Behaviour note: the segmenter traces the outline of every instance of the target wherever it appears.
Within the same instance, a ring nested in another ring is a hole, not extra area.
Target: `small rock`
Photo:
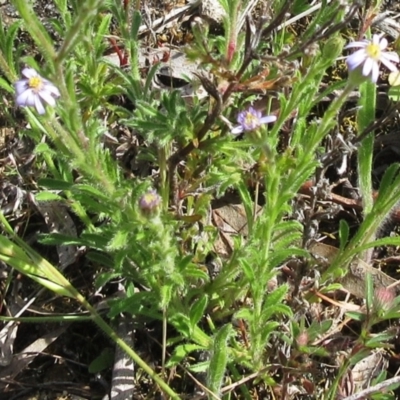
[[[200,16],[206,19],[207,20],[212,24],[220,24],[223,20],[223,19],[226,15],[226,13],[224,9],[221,5],[218,0],[203,0],[201,4],[200,11]]]

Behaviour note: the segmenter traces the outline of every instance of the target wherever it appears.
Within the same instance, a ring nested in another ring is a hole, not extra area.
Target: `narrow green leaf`
[[[186,357],[192,352],[194,351],[205,350],[203,347],[197,344],[182,344],[184,345],[180,345],[176,346],[174,350],[172,355],[166,364],[166,368],[170,368],[175,366],[179,364]]]
[[[141,13],[137,11],[135,11],[132,18],[131,27],[131,33],[130,31],[131,39],[133,40],[137,40],[137,37],[140,25],[141,25]]]
[[[110,251],[118,250],[126,247],[130,236],[130,232],[120,229],[119,229],[113,237],[112,239],[107,246]]]
[[[253,315],[252,311],[247,308],[242,308],[237,312],[235,314],[235,319],[242,319],[250,323],[253,319]]]
[[[94,49],[96,50],[103,44],[104,40],[104,36],[108,33],[110,24],[112,19],[112,15],[111,14],[107,14],[102,16],[102,19],[100,24],[96,29],[96,36],[93,43]]]
[[[340,246],[340,250],[343,250],[347,244],[349,236],[349,226],[347,222],[345,220],[341,219],[339,222],[339,232]]]
[[[10,240],[4,236],[0,234],[0,250],[1,254],[8,257],[12,257],[17,258],[21,260],[26,260],[24,261],[29,262],[29,259],[26,254],[20,247],[16,245]]]
[[[12,72],[16,77],[17,73],[15,68],[16,64],[16,60],[18,53],[18,49],[16,53],[15,42],[17,36],[22,24],[22,20],[18,20],[9,26],[7,30],[6,41],[6,50],[5,48],[7,62],[9,67],[12,71]]]
[[[203,361],[205,362],[200,362],[194,365],[190,366],[190,371],[196,373],[201,373],[209,371],[209,361]]]
[[[51,65],[54,60],[56,56],[56,52],[54,48],[52,39],[51,39],[49,34],[43,25],[39,20],[37,16],[32,7],[31,3],[24,0],[14,0],[13,3],[14,7],[17,9],[20,16],[24,21],[24,25],[40,49],[42,49],[42,54],[47,60]]]
[[[122,298],[114,300],[109,300],[110,309],[108,313],[108,317],[113,318],[119,314],[125,312],[135,315],[136,314],[144,315],[159,320],[161,315],[149,306],[155,304],[155,299],[153,293],[149,292],[138,292],[128,298]]]
[[[286,295],[286,294],[288,290],[288,286],[284,284],[280,286],[277,289],[270,293],[266,297],[265,303],[263,308],[276,305],[277,304],[281,304]]]
[[[30,260],[26,254],[21,258],[7,256],[4,253],[0,253],[0,259],[21,273],[27,276],[44,287],[62,296],[71,297],[73,298],[77,295],[75,290],[71,291],[72,287],[66,279],[52,266],[49,264],[43,264],[41,269],[33,260]]]
[[[95,280],[95,288],[98,289],[100,288],[113,279],[119,278],[118,277],[122,274],[118,273],[114,273],[111,272],[107,273],[102,273],[98,275],[97,276]]]
[[[40,192],[35,195],[35,199],[38,201],[64,201],[65,199],[56,193],[52,192],[47,192]]]
[[[192,327],[196,325],[200,320],[203,316],[208,303],[208,297],[207,295],[203,295],[199,300],[197,300],[190,310],[189,314],[190,320]]]
[[[41,186],[51,190],[70,190],[73,185],[72,183],[67,182],[60,180],[44,178],[43,179],[39,179],[38,182],[39,186]]]
[[[346,316],[356,321],[363,322],[365,319],[365,314],[360,312],[356,312],[350,311],[348,312],[346,312]]]
[[[362,140],[358,153],[358,168],[359,182],[364,211],[365,215],[369,213],[373,205],[372,192],[372,163],[374,139],[373,133],[371,133]],[[360,134],[374,121],[376,112],[376,84],[368,80],[361,84],[359,89],[360,91],[359,109],[357,115],[357,119],[358,131]]]
[[[110,348],[106,348],[101,351],[100,355],[93,360],[90,364],[88,369],[90,373],[94,374],[104,370],[111,367],[113,365],[114,359],[114,351]]]
[[[228,360],[228,353],[227,342],[229,338],[233,331],[231,324],[226,324],[221,328],[215,336],[213,346],[210,362],[209,370],[207,378],[208,387],[214,394],[220,395],[220,391],[223,381],[225,373]]]
[[[367,214],[371,211],[373,204],[372,191],[372,164],[374,144],[374,137],[373,133],[368,134],[362,141],[358,153],[358,166],[359,182],[364,213]],[[375,111],[374,113],[371,115],[375,115]]]
[[[7,92],[11,94],[14,93],[14,89],[13,88],[7,80],[1,77],[0,78],[0,88],[4,89]]]
[[[166,309],[171,300],[173,293],[172,294],[174,287],[173,285],[168,283],[169,284],[165,284],[161,287],[160,294],[161,297],[160,302],[160,306],[162,309]]]
[[[398,175],[399,173],[399,165],[398,163],[394,163],[387,168],[382,178],[379,189],[379,194],[376,200],[377,203],[389,196],[392,189],[392,186],[393,182]]]
[[[389,341],[393,339],[396,335],[396,333],[393,333],[387,332],[385,333],[378,333],[374,336],[368,339],[365,344],[366,346],[371,348],[382,347]]]
[[[374,292],[374,285],[372,275],[369,273],[368,272],[365,279],[366,295],[366,303],[367,309],[370,313],[371,311],[373,306]]]
[[[173,315],[171,315],[170,321],[178,332],[182,334],[183,336],[187,338],[191,337],[191,322],[188,316],[178,312],[177,312]]]
[[[246,260],[244,259],[241,260],[241,265],[244,273],[246,277],[249,282],[254,282],[255,279],[254,270],[253,266]]]
[[[274,267],[276,267],[283,263],[285,261],[291,258],[298,257],[307,257],[308,255],[307,251],[300,249],[292,248],[288,248],[286,249],[278,250],[273,253],[270,258],[270,265]]]
[[[353,256],[362,253],[362,252],[371,248],[383,246],[399,246],[400,244],[400,237],[385,237],[359,246],[350,252],[349,251],[350,256]]]
[[[259,327],[260,332],[259,333],[261,343],[265,343],[268,342],[269,337],[272,332],[275,332],[280,325],[280,323],[276,321],[268,321],[267,323],[263,324]],[[258,350],[261,351],[261,350],[262,349]]]
[[[307,330],[307,332],[309,336],[309,342],[310,342],[314,341],[317,337],[325,333],[331,328],[333,324],[333,320],[332,319],[328,319],[320,322],[314,321],[313,321],[311,325]]]
[[[39,238],[39,242],[43,244],[50,245],[66,245],[64,246],[73,245],[85,246],[93,244],[89,242],[76,237],[62,234],[58,233],[52,233],[50,234],[40,235]]]
[[[252,232],[254,220],[255,220],[254,215],[254,204],[252,200],[249,192],[243,180],[242,179],[237,187],[239,191],[246,214],[247,219],[248,235],[250,236]]]

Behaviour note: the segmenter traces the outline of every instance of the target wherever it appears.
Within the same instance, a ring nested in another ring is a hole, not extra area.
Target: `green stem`
[[[179,399],[179,395],[172,390],[167,383],[163,381],[150,366],[143,361],[136,352],[127,345],[117,334],[102,318],[97,312],[87,301],[83,296],[79,294],[76,299],[92,314],[93,320],[114,342],[131,357],[131,359],[151,377],[159,386],[162,391],[172,399]]]
[[[365,215],[371,211],[373,205],[372,186],[372,169],[373,155],[374,137],[372,132],[361,141],[358,153],[358,173],[361,196],[363,204],[363,211]],[[377,92],[375,83],[367,81],[360,85],[360,98],[359,105],[361,106],[357,114],[357,120],[358,134],[360,135],[370,124],[374,122],[376,113],[376,98]]]
[[[53,62],[56,57],[56,53],[51,39],[43,26],[38,19],[32,8],[31,4],[26,0],[14,0],[13,3],[19,14],[25,23],[25,27],[28,31],[37,44],[43,51],[44,56],[50,64]]]
[[[78,42],[80,40],[82,40],[82,32],[81,34],[82,27],[86,25],[91,19],[96,17],[99,9],[103,2],[103,0],[87,0],[84,2],[82,2],[82,7],[79,13],[77,14],[78,16],[74,23],[66,34],[65,39],[55,59],[55,63],[56,67],[62,64],[62,63]]]
[[[49,121],[44,119],[40,122],[42,122],[46,132],[54,142],[56,144],[62,148],[65,154],[70,154],[75,161],[75,162],[80,164],[85,161],[84,147],[81,147],[71,135],[54,119]]]
[[[264,226],[263,236],[263,240],[265,240],[264,252],[264,256],[263,258],[266,264],[270,253],[270,249],[272,240],[272,234],[273,230],[276,220],[278,214],[276,209],[277,207],[277,201],[279,197],[280,192],[279,191],[279,185],[281,177],[276,165],[276,161],[273,156],[271,150],[265,153],[268,157],[267,162],[268,163],[266,177],[266,194],[267,198],[266,207],[266,212],[268,216],[268,222]],[[267,267],[263,265],[261,273],[264,273]]]
[[[51,121],[43,120],[42,123],[45,131],[50,137],[64,153],[69,155],[73,161],[75,167],[81,171],[85,176],[90,177],[95,180],[97,184],[101,186],[107,193],[111,195],[115,193],[115,188],[113,183],[108,177],[105,166],[100,163],[99,159],[93,160],[92,151],[85,155],[84,151],[87,147],[84,135],[80,135],[72,136],[57,120],[53,119]]]
[[[169,153],[168,148],[167,146],[164,146],[158,150],[158,157],[160,173],[160,188],[161,196],[163,203],[163,210],[167,210],[168,206],[169,196],[169,189],[168,176],[167,174]]]
[[[358,175],[360,191],[363,207],[363,212],[365,216],[372,210],[373,204],[372,170],[373,156],[374,140],[374,136],[372,132],[364,138],[361,142],[358,152],[357,163],[358,161]]]
[[[167,309],[165,308],[163,308],[163,312],[162,331],[162,371],[161,375],[164,376],[165,372],[166,349],[167,329]]]
[[[359,229],[357,231],[344,250],[340,252],[334,261],[322,275],[321,280],[325,281],[341,267],[346,267],[350,261],[354,258],[358,248],[363,245],[370,242],[378,229],[396,204],[398,203],[400,196],[400,189],[398,189],[400,182],[400,178],[398,177],[393,182],[387,196],[383,197],[378,197],[370,213],[367,214]]]
[[[131,74],[135,82],[140,82],[141,76],[140,77],[139,58],[139,41],[137,36],[141,21],[141,16],[140,11],[134,11],[131,23],[132,25],[130,30],[131,34],[131,37],[128,43],[129,43],[131,62]]]
[[[316,148],[324,137],[329,131],[336,122],[336,115],[340,110],[343,104],[347,99],[349,95],[353,90],[355,86],[349,82],[340,95],[332,102],[330,106],[325,113],[323,118],[317,129],[315,136],[310,141],[310,145],[307,151],[314,152]]]

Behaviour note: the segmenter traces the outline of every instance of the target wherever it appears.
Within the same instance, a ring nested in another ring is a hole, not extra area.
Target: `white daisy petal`
[[[390,61],[384,58],[381,59],[382,64],[392,72],[397,72],[398,70],[398,68]]]
[[[32,105],[32,101],[31,101],[33,94],[31,89],[27,89],[29,90],[25,90],[24,92],[17,96],[16,101],[17,105],[22,106]]]
[[[349,48],[360,47],[365,48],[368,44],[367,42],[361,41],[355,41],[350,43],[343,48],[347,49]]]
[[[364,63],[362,71],[362,74],[365,76],[369,76],[370,73],[373,68],[375,61],[373,59],[369,58],[367,58]]]
[[[242,133],[243,131],[243,127],[240,125],[239,125],[235,127],[231,130],[232,135],[233,134],[234,135],[238,135]]]
[[[278,118],[274,115],[268,115],[270,116],[265,116],[261,118],[260,119],[260,123],[265,124],[272,123],[270,122],[275,122],[277,119]]]
[[[50,92],[55,98],[60,97],[60,93],[58,89],[52,84],[51,83],[44,85],[43,90],[43,91]]]
[[[29,92],[28,90],[28,96],[26,100],[26,106],[35,107],[36,107],[36,103],[37,95],[34,91],[30,90]]]
[[[34,69],[30,68],[24,68],[21,73],[24,76],[29,79],[30,78],[35,77],[33,76],[38,76],[37,72]]]
[[[383,61],[385,59],[393,62],[398,63],[400,62],[400,59],[398,54],[393,52],[389,52],[387,53],[383,53],[381,56],[382,59],[380,60]]]
[[[39,96],[35,96],[35,107],[36,109],[39,114],[43,114],[45,113],[45,109],[41,101],[40,100]]]
[[[377,63],[373,63],[372,66],[372,70],[371,79],[373,83],[376,83],[379,77],[379,65]]]
[[[42,99],[49,105],[53,107],[55,106],[56,102],[54,98],[49,91],[42,91],[38,93],[38,97],[39,95],[41,99]]]
[[[347,58],[347,63],[350,70],[356,69],[358,66],[365,62],[367,55],[364,49],[362,49],[357,51]]]
[[[376,34],[375,33],[372,37],[372,38],[371,42],[376,45],[379,45],[380,41],[380,36]]]
[[[17,95],[22,93],[28,89],[29,89],[28,82],[28,81],[24,79],[16,82],[15,83],[14,85]]]
[[[388,45],[388,43],[387,39],[383,38],[382,38],[379,44],[379,46],[381,50],[385,50]]]

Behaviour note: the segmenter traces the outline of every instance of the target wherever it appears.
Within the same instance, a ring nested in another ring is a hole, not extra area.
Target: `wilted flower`
[[[307,345],[309,341],[309,337],[308,332],[304,331],[303,331],[297,336],[296,341],[297,345],[300,347],[305,346]]]
[[[26,68],[22,70],[22,76],[24,77],[15,83],[16,97],[16,102],[18,106],[22,106],[35,107],[39,114],[45,114],[45,104],[54,107],[56,103],[55,99],[61,95],[59,91],[51,82],[41,77],[33,68]]]
[[[385,65],[389,70],[393,72],[397,71],[397,67],[392,63],[396,63],[400,62],[398,53],[385,51],[388,44],[387,40],[380,35],[374,34],[371,41],[366,39],[360,41],[356,41],[349,44],[344,48],[361,48],[349,56],[348,56],[346,61],[350,72],[358,83],[364,78],[369,78],[373,83],[377,82],[379,74],[379,68],[381,63]]]
[[[150,190],[139,198],[139,207],[142,213],[147,216],[152,216],[156,214],[157,214],[161,201],[161,197],[159,195],[156,191],[157,190]]]
[[[375,291],[374,304],[376,309],[379,310],[384,310],[386,311],[390,309],[393,305],[394,300],[396,296],[394,290],[386,288],[387,287],[379,287],[375,289]]]
[[[266,116],[262,116],[262,112],[255,110],[252,106],[248,110],[240,112],[236,121],[240,124],[231,130],[231,134],[237,135],[245,131],[252,131],[261,126],[259,125],[270,123],[276,121],[277,117],[273,115]]]

